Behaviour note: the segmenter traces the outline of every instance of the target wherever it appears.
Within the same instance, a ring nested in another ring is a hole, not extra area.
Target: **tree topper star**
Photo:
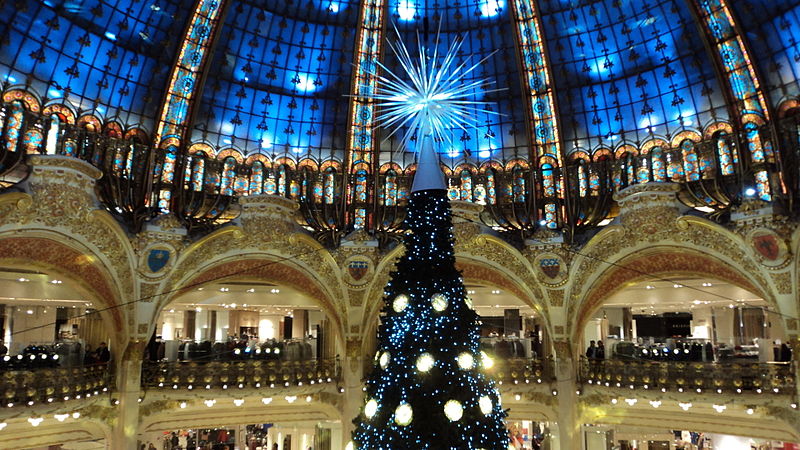
[[[418,59],[412,58],[406,46],[399,38],[399,32],[395,29],[398,39],[395,43],[388,42],[409,81],[406,81],[378,61],[377,65],[384,71],[385,76],[373,71],[367,73],[377,78],[377,90],[371,97],[379,103],[381,109],[376,121],[379,126],[394,129],[384,140],[388,139],[404,126],[408,124],[408,130],[400,141],[400,149],[407,149],[408,142],[415,133],[420,140],[428,134],[436,141],[453,143],[449,130],[460,128],[466,132],[468,128],[478,128],[478,122],[474,114],[480,112],[493,115],[501,115],[483,107],[494,102],[469,100],[475,90],[495,82],[485,78],[464,82],[465,78],[496,52],[493,52],[472,66],[467,66],[468,59],[458,65],[454,63],[465,40],[459,36],[454,39],[440,64],[438,50],[440,35],[437,31],[433,54],[422,44],[417,32]],[[501,89],[483,91],[489,93],[500,91]]]

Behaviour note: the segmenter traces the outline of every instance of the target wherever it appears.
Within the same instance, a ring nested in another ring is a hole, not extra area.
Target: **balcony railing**
[[[44,368],[28,370],[8,370],[0,373],[0,391],[3,397],[1,405],[10,407],[15,406],[31,406],[37,404],[58,402],[90,397],[107,391],[112,388],[111,384],[112,380],[109,367],[105,364],[69,368]]]
[[[181,362],[145,363],[143,367],[142,386],[147,387],[169,389],[257,389],[299,386],[337,382],[341,379],[337,359],[320,359],[320,360],[292,361],[248,360],[243,361]]]
[[[582,359],[579,378],[582,383],[600,386],[673,391],[688,391],[726,393],[794,393],[796,389],[795,379],[796,375],[794,366],[790,363],[725,363],[633,361],[611,360],[588,360]]]
[[[552,363],[537,359],[519,358],[513,358],[509,359],[493,359],[493,367],[486,369],[486,372],[501,385],[506,384],[548,383],[553,380]]]

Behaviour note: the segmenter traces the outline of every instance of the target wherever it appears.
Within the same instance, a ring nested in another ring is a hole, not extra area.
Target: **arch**
[[[113,121],[107,121],[103,129],[103,133],[108,136],[115,138],[120,139],[124,137],[123,128],[119,122],[111,120]]]
[[[231,156],[238,164],[244,164],[244,157],[241,152],[233,148],[227,148],[222,150],[216,155],[216,159],[220,161],[224,161]]]
[[[125,322],[123,318],[121,295],[114,287],[114,283],[108,269],[97,263],[97,259],[91,252],[79,250],[67,244],[64,236],[42,237],[25,236],[27,237],[0,237],[0,264],[18,268],[29,268],[34,267],[46,272],[55,273],[61,278],[69,281],[98,307],[99,313],[106,323],[110,324],[107,331],[120,343],[124,338]]]
[[[606,148],[599,148],[593,152],[592,157],[593,162],[605,161],[614,159],[614,154],[610,149]]]
[[[707,126],[704,130],[703,135],[705,139],[709,139],[713,137],[713,135],[721,131],[723,131],[730,135],[734,132],[732,125],[726,122],[713,122]]]
[[[11,89],[3,93],[3,101],[6,103],[11,103],[15,101],[21,102],[27,110],[36,113],[40,112],[41,108],[41,102],[35,94],[22,89]]]
[[[573,326],[569,333],[573,343],[577,341],[587,321],[609,296],[631,283],[660,278],[688,275],[695,276],[699,275],[724,281],[759,295],[778,311],[782,311],[774,297],[743,274],[747,272],[742,268],[738,268],[718,256],[684,244],[669,242],[632,251],[619,258],[599,264],[600,268],[594,275],[594,280],[581,292],[573,291],[572,298],[579,299],[577,303],[570,305],[569,322]],[[597,242],[599,246],[611,244]]]
[[[482,234],[462,242],[457,242],[455,247],[456,267],[462,274],[462,279],[497,287],[512,293],[524,303],[543,316],[547,331],[552,336],[552,328],[542,290],[532,276],[533,270],[529,262],[513,247],[497,237]],[[385,255],[377,265],[372,282],[366,290],[361,327],[365,334],[362,336],[369,336],[369,329],[374,330],[380,310],[383,306],[383,290],[390,277],[390,272],[394,270],[394,264],[404,251],[403,246],[397,246]],[[473,253],[473,249],[481,248],[479,252]]]
[[[702,139],[701,135],[697,131],[685,130],[675,135],[670,142],[670,146],[673,148],[680,148],[681,144],[686,140],[690,140],[694,143],[699,143]],[[662,146],[666,146],[663,143]]]
[[[125,139],[132,140],[136,141],[141,144],[145,144],[149,142],[149,138],[147,132],[141,128],[137,127],[133,127],[128,129],[125,133],[124,136]]]
[[[71,125],[75,125],[75,119],[76,115],[72,108],[68,104],[62,103],[53,103],[46,105],[42,112],[43,115],[48,117],[54,114],[58,116],[60,121]]]
[[[170,300],[187,292],[197,286],[222,279],[231,280],[265,281],[289,286],[313,299],[317,300],[324,311],[329,315],[336,325],[337,339],[343,344],[342,325],[342,318],[333,301],[316,279],[304,270],[285,262],[274,256],[261,253],[241,253],[232,258],[215,262],[200,271],[193,277],[188,279],[170,296]]]
[[[336,331],[336,340],[344,349],[343,306],[344,293],[336,291],[341,284],[338,278],[334,281],[327,275],[338,273],[327,269],[337,265],[325,248],[311,237],[299,234],[282,234],[281,242],[288,242],[291,254],[285,255],[269,249],[274,247],[261,236],[254,236],[261,247],[246,245],[239,239],[244,233],[240,227],[227,227],[203,238],[192,245],[176,263],[171,282],[164,285],[163,289],[169,289],[168,295],[160,296],[161,300],[154,310],[156,315],[177,297],[202,284],[225,279],[250,280],[262,280],[284,284],[317,301],[331,319]],[[219,255],[209,259],[208,254]]]
[[[649,154],[651,150],[655,147],[659,147],[664,148],[668,147],[668,144],[666,140],[658,138],[654,138],[649,140],[641,145],[640,152],[641,155],[645,155]]]
[[[395,174],[399,174],[402,173],[402,169],[399,164],[398,164],[394,162],[389,162],[380,166],[379,171],[380,174],[385,174],[388,170],[393,170]]]
[[[271,168],[272,164],[268,156],[260,153],[256,153],[250,155],[245,162],[247,165],[251,165],[258,161],[262,163],[265,168]]]
[[[795,98],[785,99],[785,100],[781,101],[778,107],[778,117],[781,118],[787,117],[792,111],[794,109],[800,108],[800,99]]]
[[[319,165],[317,162],[310,158],[305,158],[299,162],[297,166],[299,171],[305,168],[309,168],[311,170],[315,172],[319,170]]]
[[[93,115],[88,114],[82,116],[78,118],[76,124],[80,127],[85,129],[88,131],[96,133],[101,131],[101,123],[100,119]]]

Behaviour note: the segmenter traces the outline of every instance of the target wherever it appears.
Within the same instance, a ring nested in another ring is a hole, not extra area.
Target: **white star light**
[[[408,142],[415,133],[420,141],[425,135],[430,135],[438,142],[452,142],[449,130],[459,128],[465,131],[469,128],[475,128],[479,125],[474,113],[499,114],[482,107],[493,102],[468,100],[483,85],[495,84],[487,78],[465,82],[466,76],[478,68],[491,54],[471,66],[467,66],[468,59],[459,64],[455,62],[464,41],[462,37],[456,37],[441,61],[438,53],[439,33],[437,33],[433,54],[421,43],[417,35],[419,58],[412,58],[404,43],[399,40],[388,44],[400,63],[407,81],[381,63],[377,63],[385,75],[370,72],[377,80],[377,91],[371,96],[380,104],[381,110],[376,120],[379,126],[393,129],[386,139],[393,135],[404,126],[408,124],[408,130],[400,141],[400,148],[407,149]],[[491,89],[484,93],[496,92],[500,89]]]

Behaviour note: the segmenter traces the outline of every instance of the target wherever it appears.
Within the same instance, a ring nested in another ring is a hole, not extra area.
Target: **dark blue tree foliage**
[[[385,290],[384,306],[373,370],[366,383],[365,406],[355,421],[354,441],[357,449],[468,449],[505,450],[509,446],[504,421],[506,415],[493,381],[483,373],[485,357],[479,350],[478,316],[471,307],[459,272],[455,267],[451,215],[445,190],[436,189],[411,193],[406,220],[408,231],[404,239],[406,251],[399,261]],[[410,422],[405,425],[403,419],[407,419],[408,406],[412,414]],[[433,365],[427,371],[424,366],[432,361]],[[405,411],[397,409],[404,404]]]

